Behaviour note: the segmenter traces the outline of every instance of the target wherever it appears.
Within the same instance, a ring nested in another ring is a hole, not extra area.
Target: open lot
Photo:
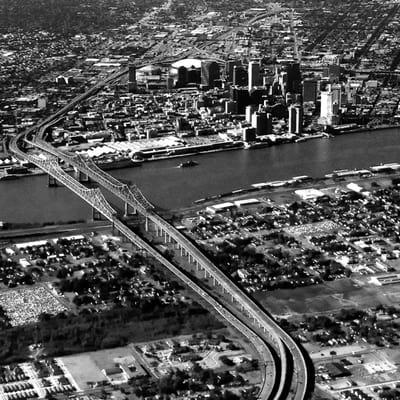
[[[320,313],[329,312],[346,308],[364,308],[371,307],[381,304],[393,305],[400,303],[400,285],[391,285],[384,287],[375,287],[367,284],[361,281],[356,281],[352,279],[342,279],[332,282],[328,282],[318,285],[293,289],[281,289],[266,293],[260,293],[254,294],[258,301],[275,315],[291,315],[309,313]]]
[[[79,390],[83,390],[89,388],[87,382],[94,382],[101,381],[105,379],[104,375],[91,357],[89,353],[79,354],[60,358],[60,360],[65,367],[67,371],[71,374]]]
[[[91,383],[101,382],[107,379],[101,370],[109,369],[117,365],[121,365],[130,377],[145,375],[145,372],[135,358],[130,348],[127,346],[125,347],[121,347],[74,355],[63,357],[60,359],[65,367],[73,378],[80,390],[84,390],[89,388]]]

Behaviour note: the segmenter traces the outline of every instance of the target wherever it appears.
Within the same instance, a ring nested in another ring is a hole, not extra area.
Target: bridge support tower
[[[57,181],[53,176],[49,175],[48,176],[48,187],[56,187],[58,186],[58,182]]]
[[[125,202],[124,207],[124,216],[127,217],[130,215],[135,215],[137,214],[137,210],[136,208],[132,208],[132,212],[131,213],[130,207],[128,202]]]
[[[75,179],[82,183],[83,182],[89,182],[89,176],[85,173],[76,168],[74,168],[74,175]]]
[[[101,221],[103,218],[102,214],[98,210],[93,207],[92,208],[92,221]]]

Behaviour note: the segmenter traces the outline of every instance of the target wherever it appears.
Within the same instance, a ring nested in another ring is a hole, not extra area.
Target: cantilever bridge
[[[228,277],[213,264],[194,244],[174,227],[157,214],[153,206],[136,186],[131,187],[121,182],[102,170],[92,161],[71,153],[59,151],[48,143],[38,139],[29,143],[41,151],[40,156],[23,152],[18,147],[17,140],[11,147],[17,155],[31,162],[78,195],[111,222],[116,229],[138,247],[145,250],[182,279],[213,306],[215,310],[248,337],[262,355],[275,360],[274,385],[267,385],[265,379],[259,398],[264,400],[268,399],[281,400],[289,398],[303,400],[308,396],[309,377],[305,358],[297,343],[262,309]],[[130,211],[141,216],[144,232],[155,231],[156,235],[163,238],[166,245],[181,255],[177,261],[179,269],[164,257],[155,246],[129,228],[125,223],[118,219],[116,212],[107,201],[99,189],[89,189],[78,182],[79,178],[89,178],[124,202],[126,215]],[[213,286],[227,298],[232,306],[229,310],[199,287],[191,280],[189,274],[193,272],[204,274],[204,278],[210,278]],[[60,167],[59,160],[73,168],[78,180],[67,173]]]
[[[47,128],[57,122],[66,113],[82,100],[88,97],[103,86],[125,74],[126,70],[116,72],[94,86],[85,93],[78,96],[67,105],[39,124],[14,138],[10,144],[10,150],[20,158],[31,162],[48,174],[50,180],[60,182],[90,205],[94,211],[102,215],[114,225],[112,226],[137,247],[144,250],[166,267],[199,295],[222,317],[246,336],[255,347],[263,360],[272,360],[273,368],[271,379],[268,379],[265,364],[261,389],[258,396],[258,400],[283,400],[287,399],[304,400],[308,397],[312,385],[304,354],[296,342],[272,318],[227,276],[223,273],[186,237],[158,214],[151,203],[146,199],[137,186],[129,186],[121,182],[102,170],[92,161],[71,153],[60,151],[42,140]],[[126,216],[130,211],[138,215],[138,220],[145,233],[153,233],[164,240],[166,246],[177,255],[172,262],[167,260],[152,241],[147,239],[145,234],[139,235],[131,230],[118,216],[106,199],[100,189],[90,189],[79,183],[80,177],[83,181],[89,178],[124,202]],[[207,291],[199,286],[192,278],[201,274],[212,282],[213,289]],[[40,151],[39,155],[23,151],[20,146],[25,140]],[[77,179],[67,173],[59,164],[60,160],[74,169]],[[36,138],[32,143],[25,138],[36,131]]]

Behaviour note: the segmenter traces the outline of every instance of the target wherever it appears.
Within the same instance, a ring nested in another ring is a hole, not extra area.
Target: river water
[[[261,149],[231,151],[207,154],[191,157],[200,164],[193,168],[176,168],[185,159],[172,159],[148,163],[139,168],[122,169],[111,171],[116,177],[136,183],[153,203],[163,208],[177,208],[190,205],[197,199],[246,187],[253,183],[284,179],[300,175],[319,177],[336,169],[350,169],[367,167],[381,163],[400,162],[400,128],[373,132],[350,134],[329,139],[318,139],[300,143],[288,144]],[[80,199],[65,188],[47,188],[47,176],[35,176],[17,180],[0,182],[0,221],[13,222],[56,222],[87,219],[90,214],[90,208]]]

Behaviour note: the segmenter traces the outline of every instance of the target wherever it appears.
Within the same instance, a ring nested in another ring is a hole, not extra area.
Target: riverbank
[[[226,152],[236,150],[252,150],[269,147],[274,147],[299,143],[309,142],[310,140],[325,139],[331,139],[340,136],[361,133],[368,133],[382,130],[383,131],[393,129],[400,129],[400,125],[385,125],[381,127],[370,127],[372,128],[363,127],[331,133],[317,133],[313,135],[294,136],[292,139],[284,138],[282,140],[272,141],[273,140],[255,142],[248,144],[242,141],[228,142],[222,143],[215,147],[202,150],[197,146],[188,147],[186,152],[178,153],[172,153],[170,152],[154,157],[142,159],[142,165],[159,161],[178,159],[197,156],[207,154]],[[123,168],[128,169],[135,167],[139,167],[140,163],[129,163],[127,158],[124,163],[113,163],[97,161],[99,166],[107,171],[118,170]],[[32,176],[45,175],[45,173],[39,169],[32,169],[29,173],[12,176],[15,179]]]
[[[228,146],[219,147],[206,150],[199,150],[196,146],[196,150],[190,151],[190,150],[186,153],[176,154],[172,154],[164,155],[152,158],[143,159],[140,164],[136,164],[133,160],[131,164],[125,162],[121,163],[115,163],[111,166],[109,162],[104,162],[104,163],[96,161],[99,167],[107,171],[117,170],[124,169],[140,167],[141,165],[157,161],[169,160],[178,159],[196,156],[200,155],[216,153],[225,152],[236,150],[243,150],[243,142],[239,141],[236,142],[228,143]],[[15,173],[13,176],[13,180],[17,179],[31,176],[35,176],[46,175],[46,173],[38,168],[36,168],[31,170],[27,173],[16,175]],[[66,171],[70,172],[73,171],[73,168],[66,168]],[[0,176],[0,183],[2,180]],[[129,159],[124,160],[128,161]]]
[[[113,176],[123,182],[134,182],[151,202],[162,209],[175,210],[193,205],[196,200],[249,187],[253,183],[261,183],[286,180],[290,177],[304,175],[312,177],[324,176],[335,170],[344,170],[363,169],[369,166],[400,161],[400,129],[387,129],[370,133],[357,133],[337,136],[328,140],[310,140],[306,142],[241,151],[225,151],[196,155],[189,157],[199,165],[193,168],[177,168],[178,162],[175,158],[143,163],[142,167],[118,169],[110,171]],[[63,187],[47,188],[47,178],[43,175],[25,179],[5,181],[0,183],[0,221],[11,222],[35,222],[64,221],[86,219],[91,215],[91,210],[75,195]],[[117,200],[105,191],[106,195],[113,204]]]
[[[365,133],[377,131],[383,130],[381,131],[392,129],[400,129],[400,124],[396,124],[394,125],[384,125],[372,127],[360,127],[352,129],[346,130],[339,130],[335,132],[334,133],[330,132],[333,136],[340,135],[356,133]]]
[[[263,184],[252,184],[248,187],[195,200],[192,205],[177,209],[161,212],[166,218],[170,218],[178,216],[182,217],[191,217],[207,207],[217,204],[237,201],[251,198],[260,198],[269,199],[287,202],[292,202],[299,199],[294,192],[298,190],[313,189],[321,190],[331,188],[334,186],[346,190],[347,184],[352,183],[367,183],[372,187],[385,183],[389,180],[400,179],[400,163],[399,168],[394,169],[390,172],[378,172],[367,176],[361,172],[366,170],[354,170],[352,174],[348,173],[340,177],[332,177],[336,173],[326,175],[321,177],[310,177],[306,176],[300,177],[296,177],[286,180],[262,183]]]
[[[87,222],[83,221],[76,222],[72,221],[61,224],[8,224],[0,232],[0,242],[3,240],[7,241],[19,239],[23,241],[27,238],[32,238],[39,237],[44,238],[62,234],[69,234],[67,235],[85,233],[93,231],[107,231],[112,228],[112,224],[107,221],[92,221]]]

